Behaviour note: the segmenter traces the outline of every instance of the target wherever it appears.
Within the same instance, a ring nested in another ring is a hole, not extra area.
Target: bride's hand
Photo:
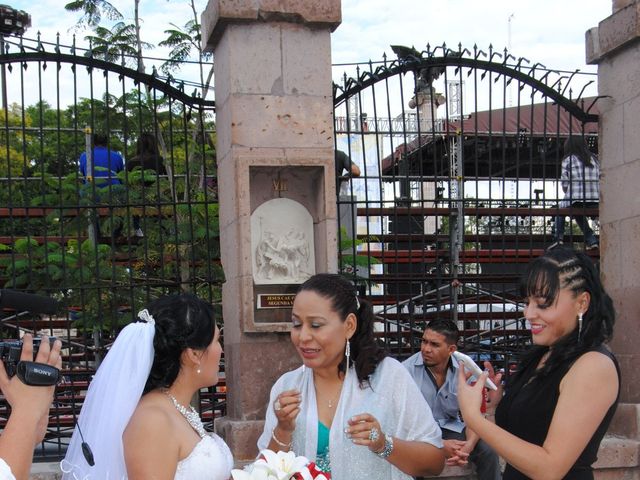
[[[292,432],[295,430],[295,420],[300,412],[301,394],[298,390],[288,390],[279,394],[273,404],[274,412],[278,421],[278,428],[283,431]]]

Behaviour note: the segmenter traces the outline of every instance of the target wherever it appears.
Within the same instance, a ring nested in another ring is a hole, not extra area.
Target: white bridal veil
[[[91,382],[66,455],[60,465],[63,472],[63,480],[119,480],[126,479],[122,435],[140,399],[152,366],[154,354],[153,343],[155,328],[153,319],[146,309],[137,314],[143,322],[129,324],[120,333]],[[80,427],[84,440],[91,448],[95,462],[93,468],[88,464],[82,452],[82,439],[78,427]]]

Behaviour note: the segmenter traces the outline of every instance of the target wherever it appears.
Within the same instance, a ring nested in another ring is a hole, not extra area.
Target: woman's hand
[[[465,369],[463,361],[461,361],[458,374],[458,390],[457,394],[459,406],[465,423],[472,428],[471,422],[475,419],[482,415],[481,411],[485,382],[489,375],[488,371],[483,372],[474,385],[468,385],[467,380],[472,374]],[[489,400],[491,404],[491,409],[495,409],[502,393],[502,388],[499,386],[498,391],[494,391],[494,395],[490,395]],[[496,385],[500,385],[502,376],[501,374],[496,374],[492,379]]]
[[[487,410],[494,412],[497,407],[503,396],[503,390],[502,381],[503,373],[495,373],[494,368],[490,361],[485,361],[484,364],[485,369],[488,373],[488,378],[498,387],[497,390],[488,389],[487,394]]]
[[[381,452],[385,446],[385,441],[384,434],[378,421],[373,415],[367,413],[353,416],[348,422],[348,426],[344,431],[354,444],[366,446],[374,453]]]
[[[277,396],[272,406],[278,422],[277,428],[281,431],[290,433],[295,430],[295,423],[297,416],[300,412],[301,394],[298,390],[289,390],[281,393]]]

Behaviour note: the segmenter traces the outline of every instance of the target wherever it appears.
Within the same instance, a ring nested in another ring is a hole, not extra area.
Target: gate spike
[[[594,82],[593,79],[585,84],[580,92],[580,93],[577,98],[578,101],[582,96],[586,88]]]
[[[37,36],[37,43],[36,50],[41,52],[45,50],[41,41],[41,33],[38,29]]]
[[[581,71],[578,69],[576,69],[569,77],[567,81],[567,83],[564,90],[563,89],[562,93],[564,96],[564,92],[568,86],[569,86],[570,82],[575,75]]]

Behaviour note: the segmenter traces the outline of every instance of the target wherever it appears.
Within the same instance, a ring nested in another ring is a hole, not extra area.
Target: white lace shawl
[[[337,479],[356,478],[366,478],[372,480],[408,480],[412,477],[402,472],[387,461],[378,457],[365,447],[356,445],[343,433],[348,419],[357,414],[369,413],[377,418],[384,432],[402,440],[426,442],[442,449],[441,431],[434,419],[429,407],[414,381],[403,366],[394,359],[385,357],[371,377],[371,386],[361,389],[353,367],[347,374],[330,431],[330,456],[332,477]],[[317,447],[318,423],[313,374],[311,369],[300,368],[282,375],[272,388],[266,414],[264,430],[258,441],[259,450],[267,448],[273,430],[278,423],[272,407],[276,397],[282,391],[295,388],[302,392],[302,402],[293,437],[293,451],[315,461]]]

